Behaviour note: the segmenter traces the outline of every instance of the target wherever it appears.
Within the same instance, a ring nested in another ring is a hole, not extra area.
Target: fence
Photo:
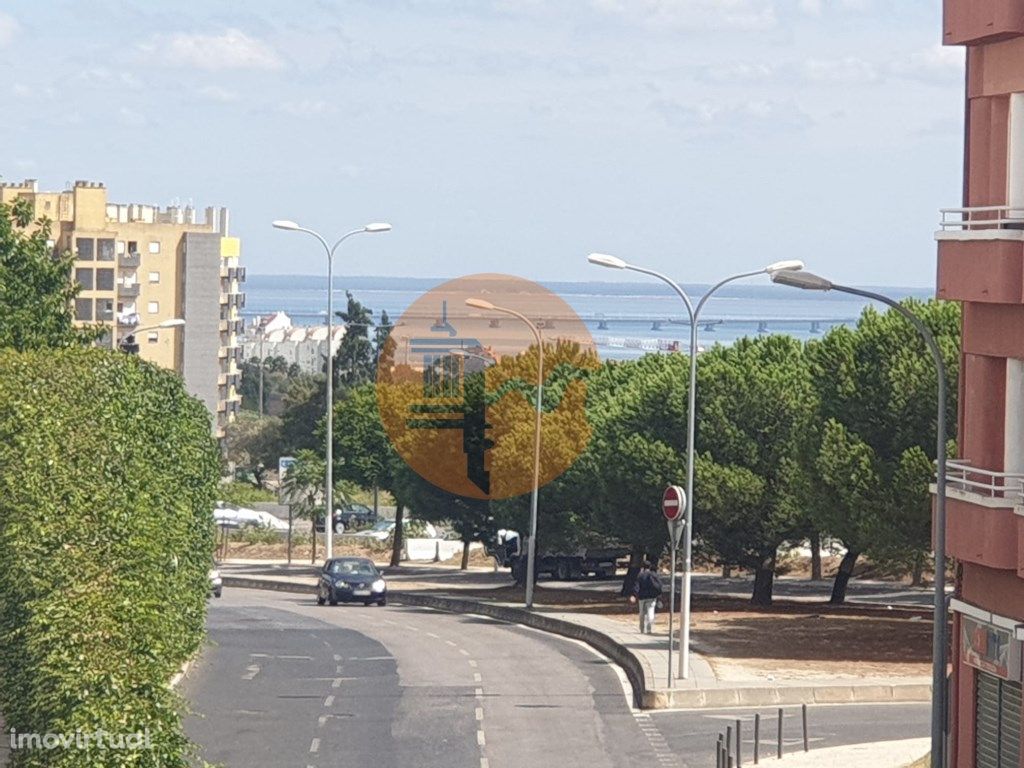
[[[716,768],[742,768],[744,758],[743,735],[743,720],[737,717],[732,725],[726,727],[725,732],[719,733],[715,744]],[[755,713],[753,721],[752,764],[757,766],[760,761],[761,733],[761,713]],[[784,708],[778,708],[775,747],[776,758],[781,759],[784,754],[783,726],[784,720]],[[808,707],[804,703],[801,707],[802,739],[803,751],[809,751],[808,721]]]

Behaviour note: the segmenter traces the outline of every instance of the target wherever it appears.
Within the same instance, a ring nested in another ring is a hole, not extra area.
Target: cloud
[[[284,61],[278,52],[267,43],[252,37],[237,29],[229,28],[220,34],[184,33],[157,36],[138,46],[140,53],[165,65],[186,67],[212,71],[235,69],[240,70],[276,70],[284,67]]]
[[[119,122],[124,125],[130,128],[139,128],[143,127],[147,124],[147,120],[143,114],[125,107],[121,107],[118,111],[117,116]]]
[[[959,47],[949,47],[937,45],[911,54],[892,63],[890,70],[893,75],[935,84],[962,84],[964,69],[964,50]]]
[[[306,118],[320,115],[331,110],[331,106],[326,100],[312,99],[304,99],[297,101],[288,101],[280,104],[280,110],[294,117]]]
[[[849,56],[839,59],[811,59],[804,62],[801,69],[805,78],[814,82],[839,83],[866,83],[878,80],[880,76],[877,67],[872,63],[854,56]]]
[[[8,14],[0,13],[0,47],[4,47],[12,41],[20,30],[20,26],[16,20]]]
[[[639,20],[648,26],[693,29],[723,28],[762,29],[774,26],[777,22],[774,2],[770,0],[591,0],[593,7],[602,12]]]
[[[763,62],[733,62],[722,64],[709,64],[701,67],[696,76],[703,81],[717,83],[759,82],[768,80],[775,76],[777,69],[776,64]]]
[[[240,97],[237,93],[216,85],[209,85],[199,88],[197,92],[200,96],[208,100],[224,103],[231,103],[239,101]]]
[[[685,129],[703,136],[727,137],[752,134],[763,135],[767,132],[784,133],[804,130],[812,124],[811,117],[794,103],[765,100],[755,100],[733,103],[702,102],[694,104],[665,100],[656,100],[649,105],[673,127]]]

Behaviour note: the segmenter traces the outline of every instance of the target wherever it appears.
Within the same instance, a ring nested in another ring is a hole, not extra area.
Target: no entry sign
[[[673,522],[682,519],[686,504],[686,496],[685,492],[681,487],[673,485],[666,488],[663,495],[662,507],[664,516],[668,522]]]

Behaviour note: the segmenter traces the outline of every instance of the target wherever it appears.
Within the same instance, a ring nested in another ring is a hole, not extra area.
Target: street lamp
[[[937,465],[936,508],[934,531],[935,543],[935,571],[933,621],[933,649],[931,732],[931,768],[941,768],[944,764],[944,724],[947,641],[946,635],[947,613],[945,594],[946,548],[946,442],[947,438],[946,417],[946,367],[941,351],[932,333],[920,318],[900,303],[884,295],[847,286],[839,285],[812,273],[799,273],[786,270],[771,275],[772,282],[802,289],[823,291],[834,290],[879,302],[891,307],[910,322],[923,339],[933,359],[937,373],[937,434],[936,443]]]
[[[272,226],[281,230],[303,232],[315,237],[324,248],[328,262],[327,285],[327,366],[326,389],[326,432],[325,523],[326,559],[333,557],[333,407],[333,340],[332,336],[333,296],[333,260],[335,252],[342,242],[355,235],[365,233],[377,233],[390,231],[392,227],[387,223],[371,223],[342,235],[333,245],[329,245],[326,239],[314,230],[302,227],[292,220],[274,220]]]
[[[138,346],[135,342],[134,338],[136,334],[146,331],[181,327],[185,325],[185,320],[180,318],[170,318],[157,324],[134,329],[119,342],[118,347],[121,351],[130,354],[138,354]]]
[[[470,298],[465,301],[466,305],[473,308],[507,314],[517,318],[528,326],[537,342],[538,356],[534,436],[534,459],[530,514],[530,529],[527,550],[527,563],[525,607],[530,610],[533,606],[538,506],[541,436],[544,354],[542,337],[537,326],[521,313],[511,309],[498,306],[481,299]]]
[[[784,270],[796,273],[803,268],[803,262],[796,260],[779,261],[757,270],[737,274],[720,281],[711,287],[699,300],[695,308],[687,293],[673,280],[663,273],[628,263],[617,257],[606,254],[594,253],[587,258],[590,263],[609,268],[629,270],[653,276],[668,284],[685,304],[690,321],[689,368],[687,430],[687,453],[686,504],[683,536],[684,540],[684,555],[681,603],[681,638],[678,676],[686,680],[689,674],[690,634],[693,507],[694,451],[698,319],[701,311],[710,297],[726,284],[748,277],[764,274],[773,275]],[[671,583],[674,592],[675,579],[674,563]],[[671,650],[672,639],[670,632],[669,642]]]

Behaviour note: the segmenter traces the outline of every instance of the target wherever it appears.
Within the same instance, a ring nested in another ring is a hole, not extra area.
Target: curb
[[[196,655],[184,662],[179,671],[171,679],[168,684],[169,689],[174,690],[187,675],[199,653],[198,651]]]
[[[503,621],[523,625],[583,642],[618,665],[625,673],[633,692],[634,705],[641,709],[693,709],[766,706],[775,705],[914,702],[930,702],[932,697],[930,683],[798,685],[692,689],[648,689],[644,663],[627,648],[603,633],[585,626],[516,608],[465,599],[407,592],[389,591],[389,600],[402,604],[432,608],[453,613],[477,614]],[[316,585],[305,585],[275,580],[229,576],[223,576],[225,586],[313,595]]]

